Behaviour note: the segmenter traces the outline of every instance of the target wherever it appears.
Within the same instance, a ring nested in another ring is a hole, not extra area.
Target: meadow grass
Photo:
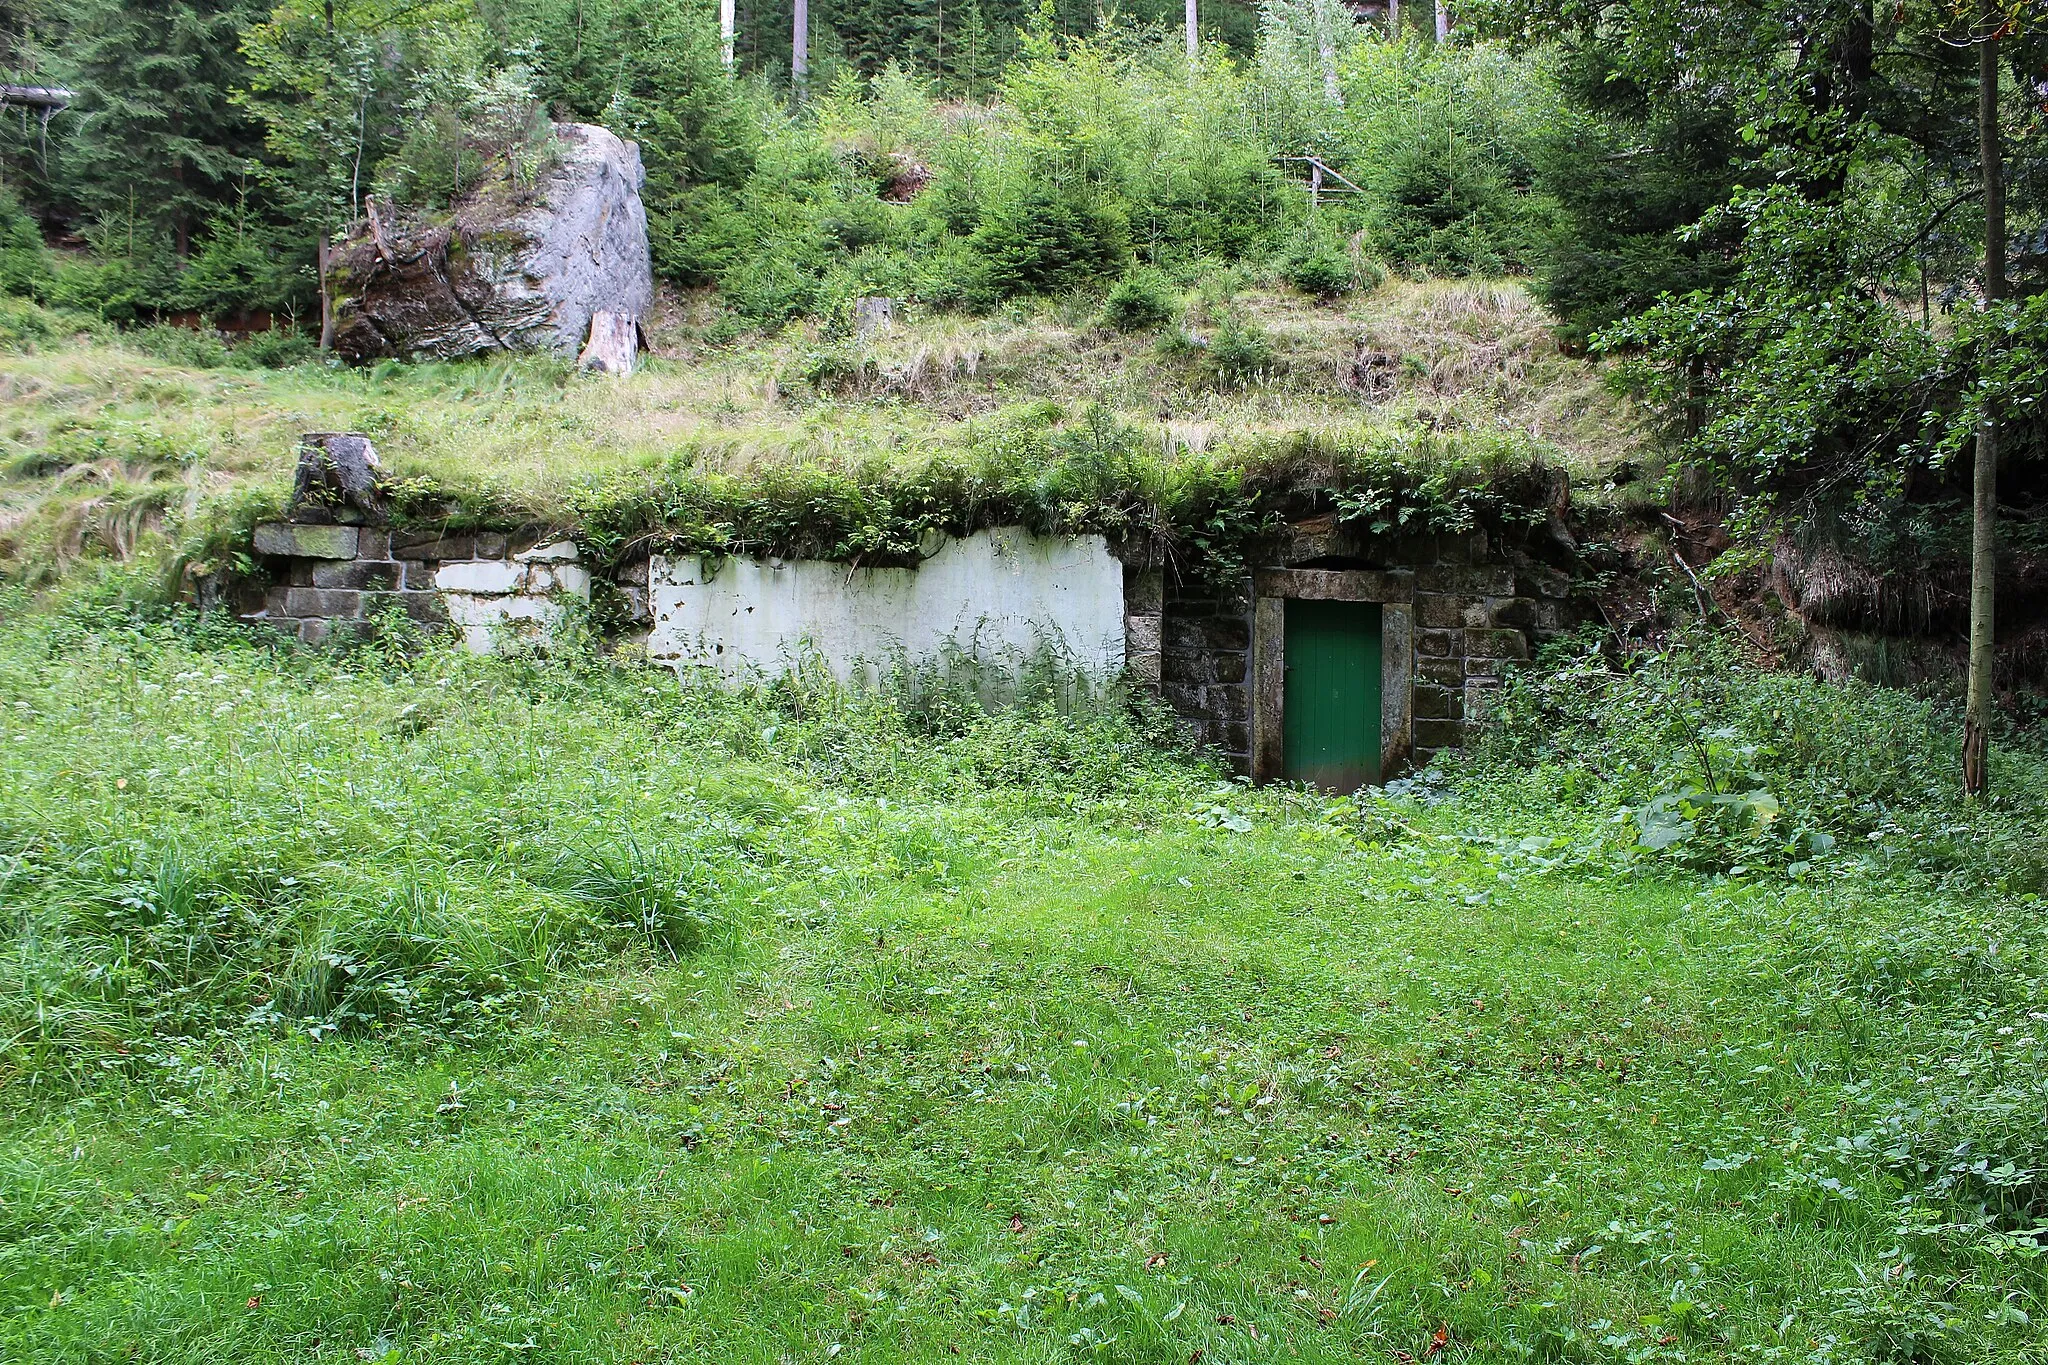
[[[15,595],[0,626],[0,903],[0,1358],[25,1361],[1686,1360],[2038,1359],[2042,1281],[2031,1225],[1935,1192],[1892,1155],[1901,1103],[1925,1105],[1929,1074],[1960,1064],[2039,1070],[2039,901],[1874,881],[1849,865],[1805,884],[1568,862],[1484,808],[1244,790],[1112,708],[981,713],[794,686],[735,695],[603,660],[479,660],[412,642],[335,656],[267,646],[248,633],[109,608],[32,611]]]

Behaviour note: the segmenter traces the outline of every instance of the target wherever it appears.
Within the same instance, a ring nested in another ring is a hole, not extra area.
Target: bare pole
[[[320,328],[319,349],[323,354],[333,350],[335,326],[330,274],[333,264],[329,233],[323,232],[318,235],[316,246],[316,267],[319,279],[320,307]]]
[[[1973,476],[1972,562],[1966,719],[1963,752],[1963,785],[1966,796],[1982,796],[1988,788],[1988,737],[1994,709],[1997,478],[2001,429],[1995,404],[1987,401],[1976,436]],[[1996,308],[2006,293],[2006,215],[1998,109],[1999,93],[1999,37],[2004,19],[1995,7],[1987,5],[1990,30],[1978,45],[1980,164],[1985,206],[1983,297],[1987,312]]]

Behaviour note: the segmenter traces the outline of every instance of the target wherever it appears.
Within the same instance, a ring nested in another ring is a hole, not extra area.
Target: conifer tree
[[[966,0],[960,9],[951,61],[951,71],[969,99],[979,99],[989,90],[993,82],[995,63],[988,26],[980,0]]]
[[[247,77],[239,46],[242,29],[258,17],[255,0],[75,0],[59,62],[59,75],[76,93],[64,154],[66,190],[87,214],[134,214],[138,231],[169,234],[180,256],[188,254],[193,233],[228,200],[261,144],[261,129],[229,96]]]

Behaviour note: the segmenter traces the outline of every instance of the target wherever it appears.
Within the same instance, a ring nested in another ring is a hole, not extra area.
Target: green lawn
[[[2028,977],[1930,967],[1915,1004],[1889,1005],[1841,985],[1895,967],[1929,903],[1846,876],[1795,885],[1580,869],[1441,806],[1373,804],[1226,788],[1214,772],[1144,747],[1120,719],[924,717],[803,689],[735,699],[609,665],[276,654],[189,628],[20,611],[0,627],[0,753],[0,1359],[30,1361],[1494,1360],[2042,1359],[2039,1242],[1980,1223],[1937,1227],[1878,1149],[1943,1029],[2029,1020]],[[2040,908],[1984,895],[1942,909],[2010,945]],[[2042,1065],[2034,1038],[2008,1035],[2015,1065]]]

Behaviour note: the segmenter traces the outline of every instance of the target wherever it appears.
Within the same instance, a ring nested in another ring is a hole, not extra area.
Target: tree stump
[[[577,361],[581,368],[619,375],[630,375],[635,367],[639,346],[639,328],[635,317],[621,312],[597,311],[592,314],[588,340]]]
[[[301,439],[288,518],[294,522],[352,524],[381,522],[385,509],[381,465],[371,441],[363,435],[347,433],[308,433]]]
[[[898,303],[892,298],[877,296],[855,298],[853,305],[853,317],[856,340],[865,342],[876,334],[893,328],[898,309]]]

